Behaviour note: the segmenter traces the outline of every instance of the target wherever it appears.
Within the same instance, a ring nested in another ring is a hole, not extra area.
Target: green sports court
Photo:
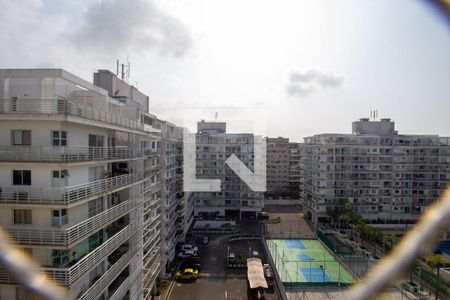
[[[267,241],[268,247],[270,251],[278,272],[283,283],[287,285],[318,285],[333,284],[348,285],[354,282],[354,278],[351,274],[318,240],[310,239],[272,239]]]

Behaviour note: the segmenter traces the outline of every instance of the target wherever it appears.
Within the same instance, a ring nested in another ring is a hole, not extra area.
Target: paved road
[[[265,210],[271,218],[277,217],[281,217],[281,222],[274,224],[267,224],[266,228],[268,236],[289,238],[291,237],[315,237],[312,230],[305,220],[302,213],[297,210],[299,209],[295,206],[266,206]]]
[[[227,299],[226,296],[230,299],[246,299],[247,291],[247,286],[245,270],[229,270],[226,266],[226,260],[228,236],[213,237],[211,236],[209,245],[205,246],[199,245],[199,254],[201,258],[202,271],[198,279],[193,282],[176,283],[169,298],[171,300],[212,300]]]

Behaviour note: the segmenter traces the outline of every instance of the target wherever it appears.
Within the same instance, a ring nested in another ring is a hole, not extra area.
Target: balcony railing
[[[68,286],[72,285],[75,281],[98,264],[134,234],[138,231],[139,225],[137,220],[120,231],[111,238],[77,262],[76,264],[69,268],[43,268],[42,270],[51,278],[55,281],[63,285]]]
[[[100,110],[99,109],[83,105],[70,100],[62,99],[0,99],[0,114],[38,114],[47,115],[52,114],[77,117],[117,126],[128,128],[136,130],[144,131],[143,123],[128,119],[120,116],[120,115]]]
[[[161,152],[159,148],[148,148],[144,149],[144,156],[159,156]]]
[[[131,247],[131,249],[124,255],[100,277],[101,278],[85,292],[78,300],[92,300],[97,299],[100,294],[106,289],[123,270],[135,256],[140,250],[138,247]]]
[[[110,193],[124,187],[138,182],[143,179],[143,173],[135,173],[116,176],[109,178],[78,185],[62,188],[38,188],[21,186],[13,187],[4,187],[0,195],[0,203],[26,204],[67,205],[73,204],[86,199],[99,196],[106,193]]]
[[[113,222],[126,214],[136,207],[140,203],[139,199],[131,199],[114,206],[86,220],[66,229],[39,229],[31,227],[13,227],[7,228],[10,235],[11,239],[21,245],[36,246],[68,247]]]
[[[65,163],[80,162],[104,160],[116,160],[129,159],[143,156],[142,153],[134,149],[127,147],[69,147],[47,146],[0,146],[0,162],[54,162]]]
[[[119,300],[123,299],[124,295],[138,278],[139,275],[143,276],[142,275],[142,269],[138,268],[131,270],[129,271],[134,273],[131,274],[131,275],[126,278],[115,292],[111,295],[109,299],[112,300]]]

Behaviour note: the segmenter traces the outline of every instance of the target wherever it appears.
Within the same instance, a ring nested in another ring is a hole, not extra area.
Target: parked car
[[[204,236],[202,240],[202,242],[205,246],[206,245],[209,243],[209,239],[208,236]]]
[[[180,271],[179,270],[176,274],[176,278],[178,279],[187,280],[195,280],[198,276],[198,270],[196,270],[191,268],[187,268]]]
[[[234,263],[236,261],[236,257],[234,253],[232,252],[231,251],[228,255],[228,259],[227,257],[228,263]]]
[[[178,257],[183,259],[185,258],[194,257],[192,256],[197,256],[197,251],[191,250],[187,250],[180,252],[178,255]]]
[[[197,255],[193,256],[191,256],[183,259],[183,263],[184,262],[199,263],[200,261],[200,257]]]
[[[201,264],[199,262],[195,262],[186,260],[187,261],[183,261],[180,263],[179,270],[183,270],[187,268],[191,268],[197,270],[199,271],[197,272],[201,272]]]
[[[263,265],[264,271],[264,276],[268,285],[269,288],[273,288],[275,284],[274,276],[273,271],[270,265],[269,264],[265,264]]]
[[[197,247],[193,245],[187,244],[183,245],[181,247],[182,252],[183,251],[191,250],[195,251],[198,251],[198,247]]]

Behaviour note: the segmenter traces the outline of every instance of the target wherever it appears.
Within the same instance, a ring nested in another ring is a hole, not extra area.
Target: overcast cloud
[[[192,43],[191,37],[186,27],[177,19],[162,11],[151,0],[103,0],[89,6],[88,10],[84,13],[81,26],[72,36],[73,41],[76,43],[79,49],[85,49],[89,51],[99,51],[114,55],[122,51],[133,51],[144,54],[150,51],[156,50],[165,55],[171,55],[177,57],[185,55],[188,51]]]
[[[287,92],[289,96],[298,97],[305,97],[309,95],[313,92],[324,88],[333,87],[338,87],[342,86],[344,78],[342,75],[335,73],[331,71],[326,71],[314,68],[310,68],[304,70],[291,72],[289,78],[289,82],[287,86]]]

